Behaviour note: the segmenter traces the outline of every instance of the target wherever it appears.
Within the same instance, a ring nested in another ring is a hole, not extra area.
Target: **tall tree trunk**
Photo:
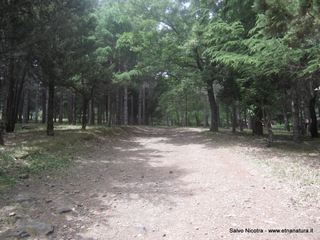
[[[15,85],[16,79],[14,75],[15,72],[14,63],[15,62],[14,57],[10,57],[9,62],[9,73],[8,71],[9,77],[9,82],[7,98],[6,115],[5,113],[6,119],[6,131],[9,132],[13,132],[15,127],[14,116],[14,110],[15,106],[14,105],[14,101]]]
[[[63,123],[64,107],[64,94],[63,89],[60,89],[60,93],[59,104],[59,120],[58,120],[61,125]]]
[[[267,146],[270,147],[271,147],[271,146],[273,142],[273,135],[272,124],[271,119],[272,121],[271,115],[269,111],[267,111],[266,114],[266,123],[268,134]]]
[[[97,124],[100,125],[102,124],[102,119],[103,113],[100,101],[98,104],[97,120]]]
[[[301,128],[300,124],[299,107],[299,103],[297,95],[297,93],[293,93],[291,108],[292,110],[293,128],[293,140],[296,142],[300,142],[301,140]]]
[[[35,101],[35,123],[38,123],[39,119],[39,99],[40,101],[39,97],[39,94],[41,90],[39,84],[37,84],[36,94]]]
[[[195,113],[195,118],[196,126],[199,127],[201,123],[200,124],[200,120],[198,112]]]
[[[305,115],[305,104],[304,100],[302,100],[300,101],[299,110],[299,117],[301,133],[303,136],[308,132],[307,129],[306,119],[307,119]]]
[[[210,131],[217,132],[218,130],[218,109],[213,88],[213,83],[212,81],[208,81],[207,84],[207,89],[209,102],[210,106],[211,114],[211,122]]]
[[[142,123],[142,89],[140,86],[139,92],[138,107],[138,124],[141,125]]]
[[[204,123],[203,125],[206,129],[209,125],[208,121],[209,117],[207,104],[207,100],[205,97],[204,102],[204,117],[203,115],[204,119],[203,118]]]
[[[73,97],[73,102],[72,106],[73,104],[72,110],[73,108],[73,117],[72,117],[73,119],[72,124],[75,125],[77,124],[77,94],[74,94]]]
[[[309,109],[311,122],[310,123],[310,133],[312,138],[316,138],[319,137],[318,130],[317,122],[317,118],[315,109],[316,101],[316,95],[315,95],[310,99],[309,104]]]
[[[131,97],[131,102],[130,100],[131,104],[131,108],[130,121],[131,124],[134,125],[134,97],[132,92]]]
[[[111,92],[110,90],[108,91],[107,100],[106,106],[107,110],[106,108],[107,116],[108,126],[111,127],[112,121],[112,117],[111,102]]]
[[[3,122],[0,122],[0,144],[1,146],[5,145],[4,140],[4,135],[3,137],[4,133],[5,127]]]
[[[229,128],[230,126],[230,111],[229,106],[227,106],[225,107],[226,117],[226,127]]]
[[[49,136],[53,136],[54,134],[54,109],[55,111],[54,104],[55,84],[54,79],[51,77],[53,76],[49,76],[48,91],[48,106],[47,113],[48,111],[47,126],[47,135]]]
[[[25,101],[25,93],[23,92],[21,96],[22,101],[20,101],[20,103],[18,107],[18,116],[17,121],[18,123],[22,123],[23,121],[24,109],[25,103],[24,105]]]
[[[234,101],[232,104],[232,132],[236,133],[234,132],[236,132],[237,122],[237,111],[236,104]]]
[[[42,106],[41,105],[42,111],[42,123],[45,124],[47,120],[47,88],[43,87],[42,90],[42,97],[41,104]]]
[[[90,111],[90,125],[95,125],[95,102],[93,97],[90,102],[90,109],[89,107]]]
[[[252,118],[252,131],[254,135],[259,135],[257,136],[263,135],[263,126],[262,122],[263,118],[263,113],[261,107],[257,107],[256,111],[255,109],[255,114]]]
[[[89,103],[89,101],[87,97],[85,96],[83,96],[82,109],[82,130],[86,130],[87,122],[87,111]]]
[[[282,109],[283,113],[284,120],[285,130],[287,130],[289,133],[290,131],[290,123],[288,114],[286,110],[285,106],[283,106],[283,111]]]
[[[128,125],[128,88],[126,85],[124,88],[124,99],[123,97],[124,102],[123,105],[124,105],[123,109],[124,125]]]
[[[23,121],[21,121],[25,124],[28,123],[29,117],[28,118],[29,111],[28,113],[29,105],[29,89],[25,89],[24,93],[24,97],[22,103],[23,101],[23,108],[22,106],[23,112]]]
[[[188,97],[186,93],[185,95],[185,127],[189,126],[188,125]]]
[[[14,131],[18,116],[18,109],[21,103],[21,97],[24,86],[25,81],[29,65],[29,59],[27,56],[26,62],[22,69],[22,72],[17,74],[14,72],[18,71],[15,68],[15,61],[14,57],[10,57],[9,62],[9,85],[7,98],[6,103],[7,101],[6,112],[6,131],[8,132],[12,132]],[[18,77],[15,76],[18,75]]]
[[[240,106],[239,106],[238,110],[237,114],[238,113],[237,117],[238,115],[238,123],[240,131],[241,132],[243,132],[243,124],[242,111],[240,110],[242,110]]]
[[[142,92],[142,124],[145,125],[146,125],[146,121],[147,123],[146,119],[147,115],[146,117],[146,89],[145,85],[143,85]]]
[[[72,93],[73,92],[68,91],[68,93],[67,97],[68,95],[67,99],[68,97],[67,104],[67,111],[68,123],[71,124],[73,123],[73,111],[74,101],[74,97]]]
[[[248,128],[248,124],[247,113],[247,109],[244,108],[243,113],[243,122],[244,128]]]

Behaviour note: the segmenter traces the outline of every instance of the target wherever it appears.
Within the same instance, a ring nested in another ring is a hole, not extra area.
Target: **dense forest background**
[[[54,123],[81,124],[84,130],[88,124],[126,125],[130,124],[210,127],[210,131],[218,131],[219,127],[231,127],[232,131],[250,129],[257,135],[262,135],[264,128],[268,134],[268,141],[272,142],[273,128],[280,127],[292,132],[294,141],[299,141],[305,136],[318,137],[318,124],[320,116],[319,89],[320,83],[320,2],[316,0],[210,0],[206,1],[198,0],[103,0],[54,0],[50,1],[30,0],[5,0],[0,3],[0,108],[3,130],[13,132],[17,123],[47,123],[47,135],[54,135]]]

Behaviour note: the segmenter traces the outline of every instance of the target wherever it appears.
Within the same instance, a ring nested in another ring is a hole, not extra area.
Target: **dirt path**
[[[165,129],[137,128],[135,134],[112,141],[102,140],[87,157],[77,158],[75,167],[58,176],[50,176],[40,179],[29,179],[12,191],[9,199],[0,204],[2,213],[15,215],[17,223],[24,221],[28,218],[54,226],[54,232],[49,235],[48,239],[98,239],[105,240],[148,239],[152,240],[163,239],[179,240],[206,239],[320,239],[320,214],[318,206],[302,207],[295,203],[296,191],[285,183],[281,182],[262,167],[253,163],[254,159],[239,147],[214,143],[196,129]],[[268,229],[314,229],[314,233],[287,234],[283,233],[267,233]],[[230,228],[241,230],[246,228],[263,229],[265,233],[230,233]]]

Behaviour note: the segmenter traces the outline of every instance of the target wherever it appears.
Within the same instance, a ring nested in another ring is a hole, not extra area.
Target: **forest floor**
[[[8,187],[0,193],[0,239],[61,239],[88,240],[92,239],[113,240],[148,239],[152,240],[165,239],[177,240],[232,239],[320,239],[320,160],[319,143],[308,142],[298,145],[280,139],[273,148],[266,148],[264,139],[239,134],[235,135],[225,132],[212,134],[202,129],[190,128],[167,128],[134,127],[114,130],[90,129],[85,133],[78,130],[58,130],[53,140],[36,131],[26,131],[7,137],[8,153],[19,146],[20,151],[13,159],[23,165],[7,171],[6,179],[16,172],[21,177],[14,186]],[[273,229],[312,229],[314,233],[268,233]],[[265,233],[230,233],[247,229],[262,229]],[[50,163],[48,168],[42,161]]]

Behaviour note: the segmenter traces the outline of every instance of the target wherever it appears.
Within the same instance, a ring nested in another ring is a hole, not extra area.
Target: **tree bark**
[[[89,101],[87,97],[85,96],[83,96],[82,109],[82,130],[86,130],[87,122],[87,112]]]
[[[5,127],[3,123],[4,122],[0,122],[0,145],[3,146],[5,145],[4,140],[4,136],[3,138],[4,132]]]
[[[142,124],[145,125],[146,125],[146,117],[147,119],[146,112],[146,89],[144,85],[143,84],[142,93]]]
[[[73,120],[72,118],[72,124],[75,125],[77,124],[77,94],[74,94],[72,97],[73,100],[72,105],[73,117],[72,115]]]
[[[272,146],[273,140],[273,132],[272,128],[271,115],[268,111],[266,114],[266,123],[268,134],[267,146],[270,147]]]
[[[47,126],[47,135],[49,136],[53,136],[54,134],[54,100],[55,88],[55,84],[54,79],[50,76],[49,75],[48,92],[48,106],[47,113],[48,111]]]
[[[72,93],[73,92],[68,91],[68,95],[67,99],[68,97],[67,104],[67,111],[68,123],[71,124],[73,123],[73,111],[74,101],[74,97]]]
[[[204,126],[206,129],[209,125],[208,121],[209,117],[207,106],[205,106],[204,113]]]
[[[230,126],[230,113],[229,106],[226,106],[225,110],[226,114],[226,127],[229,128]]]
[[[90,125],[95,125],[95,102],[93,97],[90,102]]]
[[[310,125],[310,133],[312,138],[316,138],[319,137],[318,130],[317,122],[317,118],[315,109],[316,103],[316,95],[310,99],[309,104],[310,120],[311,120]]]
[[[232,132],[234,133],[236,132],[237,122],[237,111],[236,104],[234,101],[232,104]]]
[[[107,123],[110,128],[112,123],[112,118],[111,103],[111,94],[109,89],[108,94],[106,98],[107,98],[106,101],[107,99],[106,107],[107,119],[108,123]]]
[[[28,124],[29,116],[28,118],[29,110],[28,112],[29,106],[29,90],[27,89],[25,89],[24,93],[23,102],[22,100],[23,105],[22,110],[23,108],[23,115],[22,113],[23,117],[22,123],[26,124],[27,122]]]
[[[185,127],[189,126],[188,125],[188,97],[186,93],[185,95]]]
[[[252,129],[253,135],[255,135],[262,136],[263,134],[263,123],[262,125],[263,113],[261,107],[259,107],[255,110],[255,114],[252,118]]]
[[[9,62],[9,85],[7,98],[6,103],[7,101],[6,112],[6,131],[8,132],[12,132],[14,131],[18,116],[18,109],[20,105],[21,101],[21,97],[24,86],[25,81],[29,65],[29,59],[27,58],[25,64],[22,69],[21,76],[16,77],[15,61],[14,57],[10,57]]]
[[[123,105],[124,105],[123,109],[123,113],[124,125],[128,125],[128,88],[126,85],[124,88],[124,96],[123,101],[124,99]]]
[[[243,132],[243,121],[241,108],[239,107],[237,114],[238,118],[238,123],[240,131],[241,132]]]
[[[207,84],[207,90],[210,107],[211,113],[211,122],[210,131],[217,132],[218,130],[218,109],[213,88],[213,83],[212,81],[208,81]]]
[[[140,86],[139,92],[138,107],[138,124],[141,125],[142,123],[142,89]]]
[[[292,100],[291,105],[293,124],[293,140],[296,142],[300,142],[301,140],[301,132],[299,108],[299,102],[296,91],[294,88],[292,95]]]
[[[288,113],[287,113],[285,108],[283,105],[283,115],[284,119],[285,131],[286,129],[289,133],[290,131],[290,123]]]
[[[39,94],[41,90],[39,86],[39,84],[37,84],[35,104],[35,122],[38,123],[39,119],[39,99],[40,101],[39,97]]]
[[[42,120],[41,120],[43,124],[45,124],[47,120],[47,88],[44,87],[42,90],[42,98],[41,103],[42,107],[41,105],[42,109]]]
[[[102,107],[100,103],[100,101],[98,105],[97,120],[97,124],[100,125],[102,124],[102,120],[103,112]]]
[[[58,120],[61,125],[63,123],[64,103],[64,96],[63,89],[60,89],[60,93],[59,104],[59,120]]]
[[[132,93],[131,95],[131,105],[130,118],[130,122],[133,126],[134,124],[134,97]]]

